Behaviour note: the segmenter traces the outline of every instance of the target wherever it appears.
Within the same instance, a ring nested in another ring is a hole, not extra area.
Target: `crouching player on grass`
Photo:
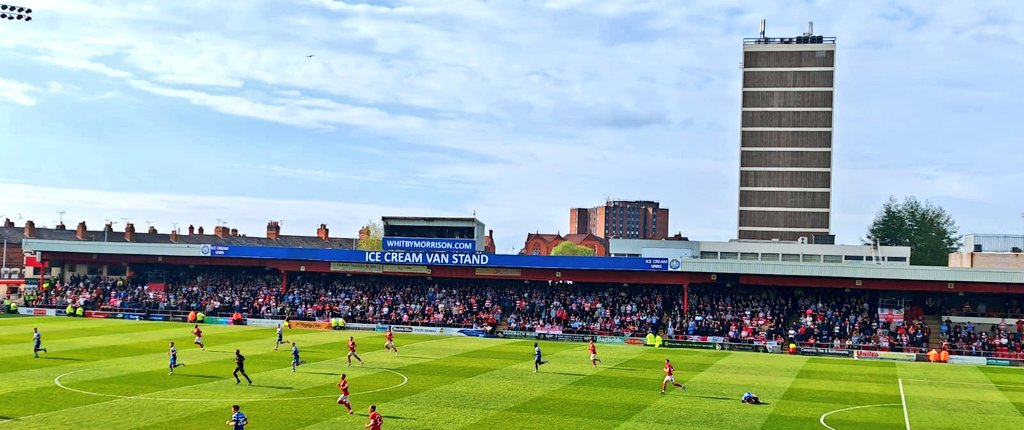
[[[758,405],[762,404],[758,396],[750,392],[746,392],[742,397],[741,402],[747,404]]]

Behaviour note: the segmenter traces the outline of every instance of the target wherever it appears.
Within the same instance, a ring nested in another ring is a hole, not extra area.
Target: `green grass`
[[[549,364],[532,374],[532,341],[396,334],[401,357],[384,352],[382,333],[287,330],[285,339],[298,342],[307,363],[292,374],[288,350],[273,351],[273,328],[204,326],[208,349],[204,353],[191,344],[190,324],[34,317],[0,319],[0,429],[194,429],[223,428],[233,403],[239,403],[251,420],[250,429],[307,429],[362,428],[370,403],[379,405],[387,429],[683,429],[824,429],[818,420],[828,412],[827,424],[836,429],[905,429],[898,381],[902,379],[912,429],[1018,429],[1024,426],[1024,369],[864,361],[759,354],[599,345],[603,366],[591,368],[584,344],[541,342]],[[688,391],[659,394],[663,359],[671,358]],[[357,415],[348,417],[336,403],[338,373],[348,373]],[[247,356],[247,369],[255,385],[234,385],[231,358],[236,347]],[[344,368],[344,342],[350,334],[356,337],[367,366]],[[168,376],[166,351],[169,340],[178,343],[179,360],[187,364]],[[31,354],[31,328],[39,327],[49,352],[36,359]],[[741,405],[739,397],[747,389],[756,393],[769,405]]]

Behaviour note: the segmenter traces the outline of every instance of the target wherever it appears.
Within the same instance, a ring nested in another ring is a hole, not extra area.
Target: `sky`
[[[1024,143],[1019,128],[1024,87],[1024,3],[1016,1],[965,2],[875,1],[660,1],[564,0],[505,2],[459,0],[364,2],[332,0],[165,1],[5,0],[33,8],[31,22],[0,20],[0,216],[52,227],[61,218],[72,228],[79,220],[98,230],[106,220],[158,228],[227,225],[250,235],[263,235],[268,220],[282,220],[282,234],[314,235],[320,223],[328,224],[332,236],[353,237],[361,225],[387,215],[475,215],[493,229],[499,253],[519,251],[528,232],[568,232],[568,208],[598,206],[607,198],[656,200],[670,209],[670,230],[697,240],[729,240],[736,236],[742,37],[757,37],[759,20],[766,19],[768,37],[801,35],[812,20],[817,34],[837,37],[832,228],[839,243],[859,243],[879,207],[890,196],[914,196],[940,205],[954,216],[962,233],[1024,233]]]

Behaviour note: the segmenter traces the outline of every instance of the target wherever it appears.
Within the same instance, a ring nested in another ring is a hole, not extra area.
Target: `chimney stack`
[[[67,230],[65,224],[62,223],[64,222],[61,222],[55,226],[55,229],[61,231]]]
[[[172,230],[169,237],[171,242],[173,243],[177,243],[179,239],[179,235],[178,230]]]
[[[198,235],[204,235],[204,228],[201,226],[199,226],[197,232]]]
[[[36,230],[35,226],[34,221],[28,220],[30,221],[26,221],[24,228],[24,234],[26,238],[31,238],[35,237]]]
[[[128,242],[134,242],[135,236],[135,228],[133,223],[127,223],[125,229],[125,240]]]
[[[79,223],[78,224],[76,228],[76,235],[77,239],[81,240],[85,240],[86,239],[86,235],[87,229],[86,224],[84,221]]]
[[[239,231],[235,228],[232,228],[230,232],[230,234],[232,237],[236,237],[239,235]]]
[[[14,225],[13,221],[10,220],[10,218],[5,218],[5,220],[3,226],[8,228],[13,227],[14,227]]]
[[[224,226],[216,226],[214,232],[217,237],[223,238],[227,237],[230,233],[230,229],[228,227]]]
[[[321,224],[319,228],[317,230],[317,236],[323,241],[328,241],[329,239],[329,230],[326,226],[326,224]]]
[[[275,221],[270,221],[267,226],[267,230],[266,237],[269,239],[277,240],[280,236],[280,226],[279,222]]]
[[[157,227],[150,225],[147,231],[148,234],[157,234],[158,232],[156,228]]]

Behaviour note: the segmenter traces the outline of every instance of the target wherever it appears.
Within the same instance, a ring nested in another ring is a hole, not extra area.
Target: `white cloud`
[[[37,99],[29,94],[40,90],[34,86],[29,84],[0,78],[0,99],[6,99],[14,103],[26,106],[34,106],[38,103]]]
[[[133,75],[129,72],[109,67],[101,63],[71,58],[61,58],[44,56],[38,58],[39,60],[58,65],[70,69],[87,71],[101,74],[113,78],[127,78]]]
[[[121,99],[128,100],[131,98],[125,94],[118,91],[104,91],[104,92],[96,94],[86,96],[79,99],[80,101],[87,102],[92,102],[108,100],[117,99]]]
[[[400,175],[392,175],[367,169],[353,170],[348,169],[328,170],[292,167],[276,165],[261,165],[253,167],[257,171],[275,176],[322,182],[343,180],[364,183],[374,183],[411,189],[454,190],[462,190],[475,188],[455,180],[460,176],[455,172],[443,175],[436,175],[424,173],[410,172]]]
[[[328,181],[358,176],[374,182],[383,197],[395,189],[440,182],[439,190],[463,190],[458,196],[439,198],[435,206],[488,214],[504,242],[521,242],[520,232],[564,229],[567,207],[593,205],[605,196],[657,199],[673,209],[672,228],[695,237],[726,240],[735,234],[738,130],[741,38],[755,35],[759,18],[767,17],[769,35],[800,34],[806,25],[792,17],[817,17],[817,31],[839,37],[836,106],[834,226],[849,242],[869,221],[875,205],[891,193],[972,203],[993,213],[1018,194],[1010,173],[1024,161],[1012,126],[1024,83],[1024,24],[1021,4],[949,5],[939,8],[884,0],[838,3],[787,1],[765,12],[738,1],[695,3],[568,0],[526,3],[455,0],[443,3],[396,1],[385,5],[329,0],[307,0],[291,7],[270,1],[131,3],[68,0],[54,5],[53,27],[20,26],[0,42],[8,50],[68,69],[94,72],[140,93],[182,100],[203,109],[294,127],[295,139],[322,144],[318,157],[341,161],[357,150],[367,166],[341,174],[297,163],[277,162],[256,171],[285,181]],[[258,131],[230,130],[241,140],[259,141]],[[84,91],[114,95],[126,90],[103,87]],[[983,166],[991,173],[980,183],[974,166]],[[14,93],[24,101],[36,102],[31,90]],[[252,154],[268,149],[268,144],[253,144]],[[95,24],[83,27],[80,16]],[[249,167],[264,161],[244,160]]]

